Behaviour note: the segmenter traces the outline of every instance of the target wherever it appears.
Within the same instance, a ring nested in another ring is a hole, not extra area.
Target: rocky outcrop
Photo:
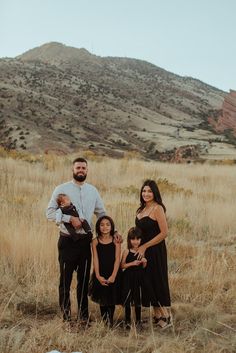
[[[176,163],[190,163],[190,162],[198,160],[200,156],[199,146],[197,145],[186,145],[164,152],[157,152],[156,151],[155,156],[150,156],[150,157],[160,161],[166,161]]]
[[[227,130],[231,130],[235,137],[236,135],[236,91],[230,90],[230,92],[225,98],[222,107],[222,113],[218,119],[215,125],[215,127],[216,131],[221,132]]]
[[[188,163],[199,158],[199,153],[198,146],[194,145],[188,145],[186,146],[182,146],[176,149],[175,150],[173,155],[170,161],[172,162],[179,163]]]

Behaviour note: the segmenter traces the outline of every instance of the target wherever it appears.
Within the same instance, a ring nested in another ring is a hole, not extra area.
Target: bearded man
[[[63,314],[63,321],[71,321],[70,287],[72,280],[73,272],[77,271],[77,288],[78,318],[81,323],[87,323],[89,317],[88,306],[88,287],[91,263],[91,248],[90,246],[91,236],[86,237],[85,231],[82,226],[82,221],[86,219],[91,228],[92,218],[94,213],[98,218],[105,215],[104,204],[98,191],[94,186],[85,182],[88,170],[88,162],[83,158],[76,158],[73,162],[72,173],[73,171],[73,179],[56,187],[53,193],[47,208],[46,215],[48,219],[60,224],[60,230],[58,244],[60,271],[59,294],[59,304]],[[58,205],[57,200],[59,194],[66,194],[78,211],[79,217],[70,216],[62,213]],[[70,222],[78,234],[78,239],[74,241],[64,224]],[[117,234],[118,241],[122,241],[121,235]],[[82,235],[80,239],[79,233]]]

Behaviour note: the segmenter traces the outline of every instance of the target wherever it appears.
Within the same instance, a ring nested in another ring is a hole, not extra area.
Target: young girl
[[[94,272],[93,272],[90,284],[90,296],[93,301],[100,304],[100,311],[103,320],[111,326],[113,325],[113,317],[116,304],[120,304],[119,299],[119,289],[117,275],[119,269],[120,263],[121,246],[120,243],[114,241],[114,221],[108,216],[101,216],[96,223],[96,229],[97,237],[92,242],[92,247],[94,267]]]
[[[141,305],[148,307],[151,305],[152,289],[146,278],[145,273],[145,268],[147,264],[147,260],[144,257],[138,261],[136,252],[141,243],[142,235],[141,231],[138,227],[133,227],[128,231],[127,244],[128,249],[124,250],[121,263],[121,268],[124,269],[122,283],[122,303],[125,307],[125,323],[127,328],[130,328],[131,320],[131,305],[134,305],[135,309],[136,319],[136,325],[140,325],[141,321]]]

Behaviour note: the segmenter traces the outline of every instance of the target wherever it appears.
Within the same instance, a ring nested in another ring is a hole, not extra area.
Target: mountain
[[[130,58],[102,57],[91,54],[85,49],[79,49],[53,42],[30,50],[15,58],[0,58],[0,133],[1,145],[10,149],[21,149],[36,153],[53,151],[59,153],[68,153],[81,149],[90,149],[96,152],[117,156],[126,151],[135,151],[147,158],[167,160],[174,160],[177,155],[189,158],[236,158],[236,141],[228,131],[216,129],[215,122],[222,114],[222,107],[226,93],[191,77],[181,77],[145,61]]]

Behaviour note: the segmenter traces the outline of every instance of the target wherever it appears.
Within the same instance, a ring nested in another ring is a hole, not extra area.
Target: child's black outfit
[[[91,241],[93,237],[93,236],[89,223],[88,224],[87,220],[83,220],[82,223],[82,227],[86,233],[77,233],[75,228],[74,227],[71,223],[64,223],[64,225],[74,241],[76,241],[82,239],[88,239]],[[79,215],[77,211],[75,206],[72,203],[68,206],[61,206],[60,208],[63,214],[70,215],[70,216],[79,217]]]
[[[91,296],[91,300],[99,304],[100,304],[100,309],[101,315],[104,321],[108,323],[112,326],[113,324],[113,317],[115,309],[115,305],[120,303],[120,290],[119,281],[120,276],[119,269],[114,283],[111,283],[107,286],[103,286],[98,280],[94,271],[92,275],[89,287],[89,295]],[[99,275],[107,279],[112,275],[114,268],[115,260],[116,246],[113,241],[107,244],[104,244],[99,241],[99,238],[97,238],[98,242],[97,246],[97,250],[99,266]]]
[[[131,324],[131,305],[135,305],[136,323],[141,323],[141,306],[150,307],[153,294],[151,285],[148,281],[146,277],[145,270],[142,263],[138,266],[131,266],[124,270],[122,277],[122,303],[125,307],[125,320],[126,324]],[[129,252],[126,258],[126,264],[137,260],[138,254],[135,255],[135,253],[129,250]]]

